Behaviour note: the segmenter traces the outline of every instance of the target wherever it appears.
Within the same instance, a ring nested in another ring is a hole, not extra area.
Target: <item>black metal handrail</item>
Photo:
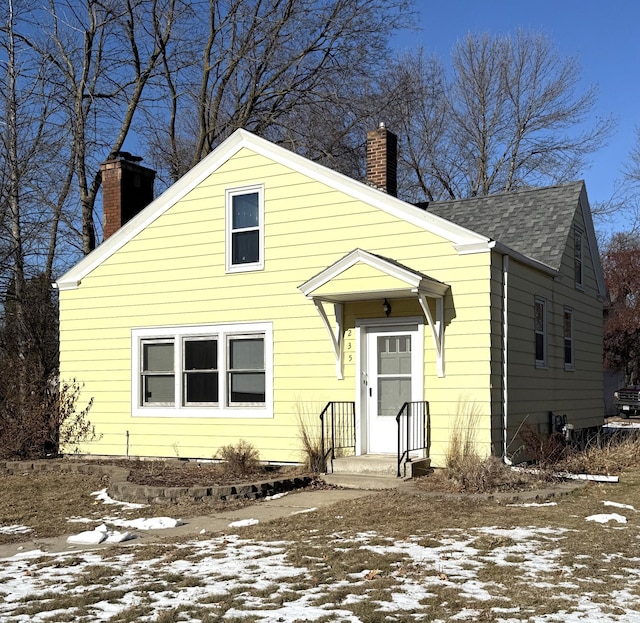
[[[406,469],[407,463],[411,462],[410,452],[420,450],[429,449],[430,445],[430,421],[429,404],[426,400],[417,402],[405,402],[398,413],[396,417],[398,437],[398,453],[397,476],[401,477],[401,466],[404,462],[404,477],[406,477]]]
[[[330,457],[331,463],[331,469],[333,472],[333,461],[335,458],[335,450],[342,449],[352,448],[355,454],[356,443],[355,428],[355,402],[344,402],[329,402],[320,414],[321,428],[321,439],[323,458],[326,467],[327,461]]]

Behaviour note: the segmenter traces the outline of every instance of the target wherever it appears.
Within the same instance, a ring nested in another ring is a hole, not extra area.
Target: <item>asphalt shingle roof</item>
[[[579,181],[562,185],[543,188],[517,191],[459,200],[430,202],[427,211],[497,241],[522,254],[538,261],[558,271],[577,207],[584,182]]]

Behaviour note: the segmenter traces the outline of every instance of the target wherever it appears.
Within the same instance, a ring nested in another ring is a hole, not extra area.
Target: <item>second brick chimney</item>
[[[140,165],[141,158],[122,151],[116,153],[114,157],[109,159],[101,164],[103,205],[103,240],[107,239],[124,224],[130,220],[153,201],[153,190],[155,175],[155,171]]]
[[[393,196],[397,196],[397,137],[386,128],[385,124],[381,122],[378,128],[367,133],[366,146],[367,153],[366,164],[366,173],[367,181],[373,186]]]

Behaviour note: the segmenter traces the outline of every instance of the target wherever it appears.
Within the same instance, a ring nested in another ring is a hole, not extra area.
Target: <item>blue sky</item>
[[[621,177],[621,170],[634,143],[634,128],[640,124],[640,3],[636,0],[537,0],[530,2],[518,0],[415,0],[421,14],[420,31],[404,34],[397,45],[413,48],[421,44],[427,54],[435,52],[444,62],[457,41],[470,32],[487,32],[493,34],[509,34],[520,28],[543,33],[549,37],[562,56],[576,56],[582,69],[582,80],[585,87],[594,84],[599,88],[598,104],[593,114],[604,117],[613,115],[617,122],[617,126],[607,145],[593,156],[590,168],[583,171],[581,177],[585,179],[591,203],[607,200],[612,194],[615,181]]]

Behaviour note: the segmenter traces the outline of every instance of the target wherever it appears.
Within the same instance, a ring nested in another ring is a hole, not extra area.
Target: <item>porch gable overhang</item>
[[[299,289],[306,297],[312,300],[329,334],[336,359],[337,378],[343,379],[342,363],[343,307],[346,302],[407,298],[417,298],[431,332],[436,353],[437,370],[438,376],[444,376],[444,310],[443,299],[449,289],[448,285],[410,268],[394,260],[360,249],[355,249],[301,285]],[[334,328],[329,318],[324,304],[333,304],[336,321]],[[435,318],[429,306],[429,298],[435,301]]]

